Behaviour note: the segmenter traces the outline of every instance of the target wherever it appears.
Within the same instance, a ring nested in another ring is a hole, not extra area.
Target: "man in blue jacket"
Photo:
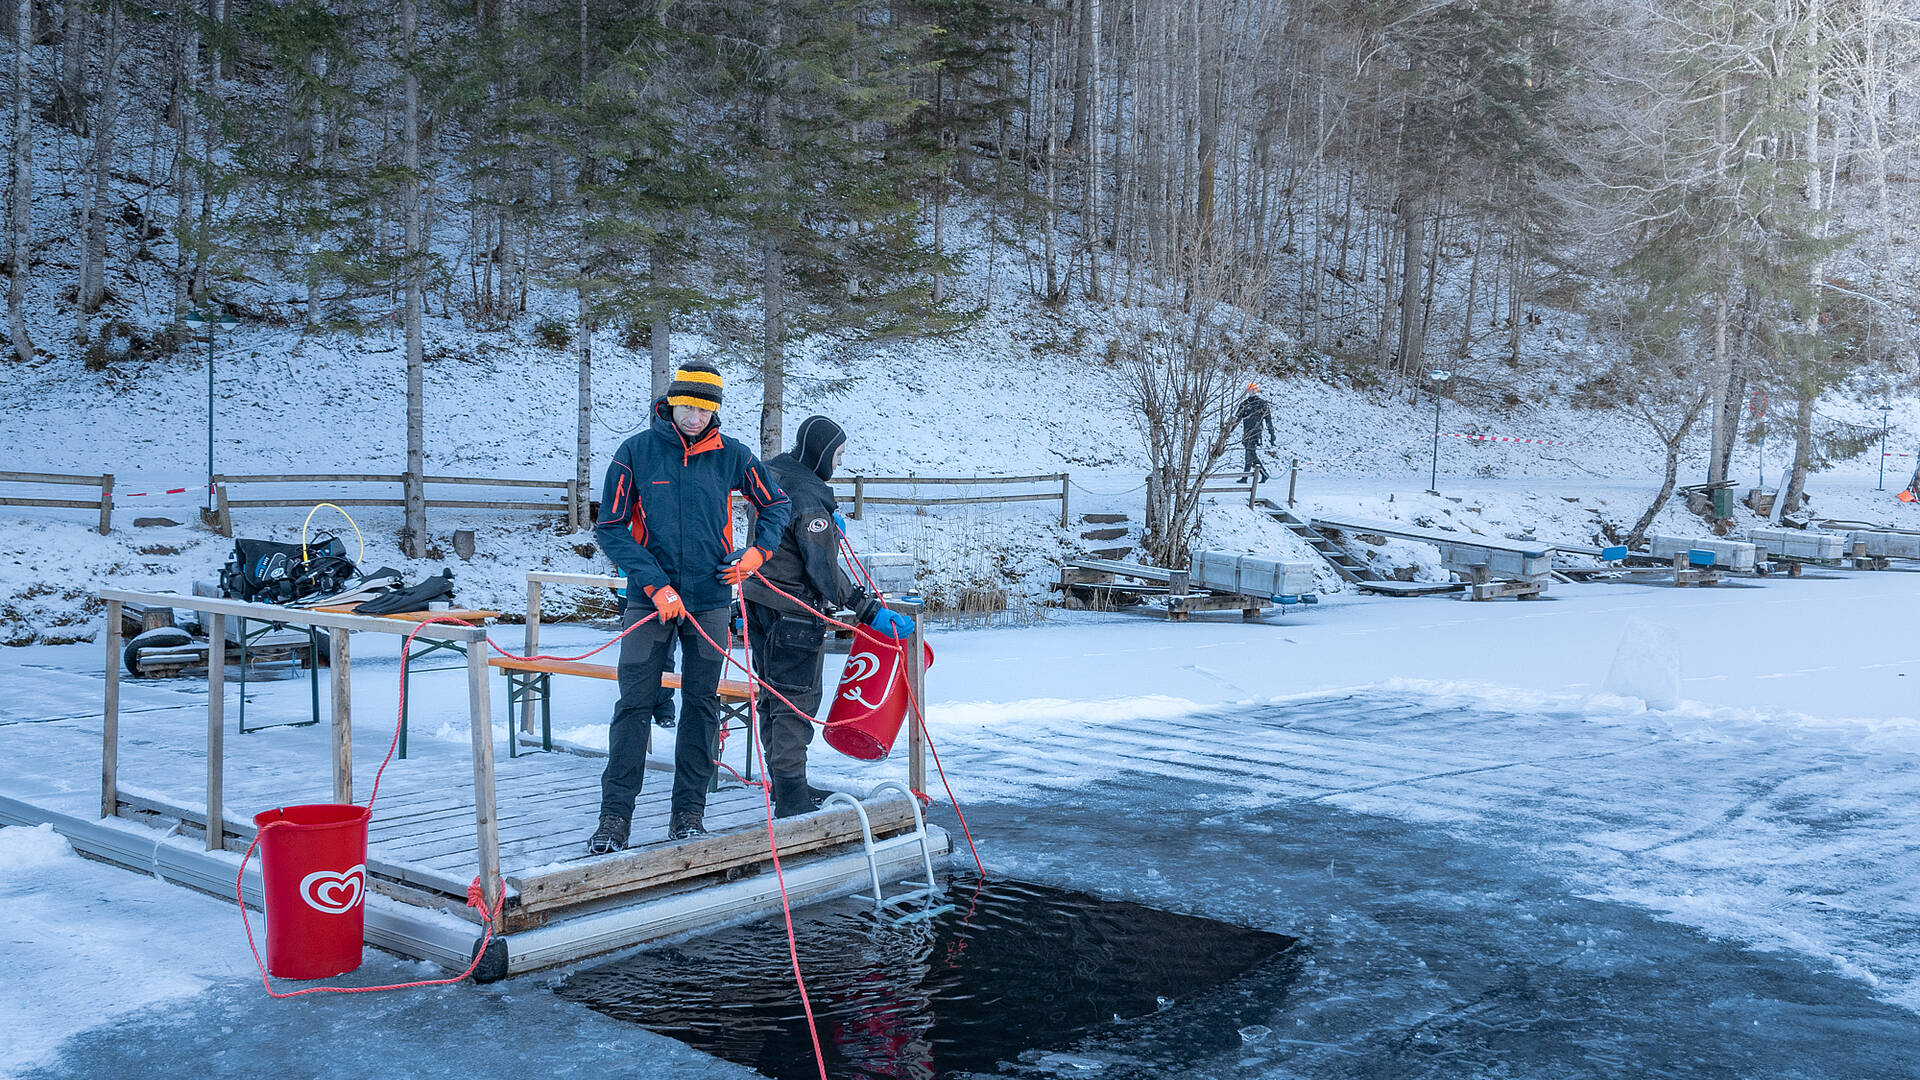
[[[600,822],[588,842],[588,854],[612,853],[627,846],[634,806],[644,778],[650,722],[676,634],[681,647],[682,682],[668,838],[678,840],[704,833],[703,818],[719,718],[718,689],[725,658],[706,639],[726,646],[731,588],[760,567],[778,546],[789,516],[789,501],[747,445],[719,433],[718,415],[724,382],[714,366],[693,360],[677,370],[666,396],[654,403],[650,426],[622,443],[608,469],[595,536],[603,551],[627,576],[626,627],[656,612],[660,618],[623,638],[618,668],[619,699],[610,724],[609,762],[603,774]],[[730,497],[737,489],[759,513],[751,546],[734,551]]]

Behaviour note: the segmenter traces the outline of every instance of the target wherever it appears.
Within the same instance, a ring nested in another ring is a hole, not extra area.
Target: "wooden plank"
[[[527,488],[547,488],[565,490],[570,481],[562,480],[532,479],[511,479],[475,477],[423,476],[423,483],[434,484]]]
[[[859,485],[873,484],[894,485],[981,485],[1047,483],[1057,482],[1067,479],[1068,473],[1024,476],[990,477],[896,477],[852,476],[833,479],[828,483],[840,485],[850,484]]]
[[[224,615],[212,614],[208,621],[208,660],[206,821],[224,821],[224,726],[225,636]],[[205,831],[207,850],[220,850],[224,844],[221,830],[209,829]]]
[[[229,509],[304,507],[312,506],[315,500],[311,498],[294,498],[290,499],[231,499],[226,504]],[[366,497],[326,497],[323,501],[337,506],[366,507],[396,507],[404,505],[402,500],[397,498],[386,499]]]
[[[501,891],[494,777],[494,757],[490,720],[490,683],[486,651],[479,642],[468,649],[467,663],[473,757],[475,823],[477,842],[477,869],[484,902],[490,911],[501,902]]]
[[[1112,560],[1075,558],[1066,561],[1066,565],[1076,569],[1112,574],[1165,584],[1170,582],[1174,572],[1163,568],[1140,564]]]
[[[521,913],[548,910],[618,895],[755,862],[770,857],[764,830],[742,830],[727,834],[711,834],[676,843],[587,860],[552,873],[518,878]],[[784,856],[861,839],[860,821],[851,809],[836,809],[776,821],[775,837]],[[884,829],[895,831],[912,826],[912,809],[905,800],[895,798],[868,805],[868,815],[877,835]]]
[[[223,614],[293,626],[331,628],[405,636],[416,631],[422,636],[436,639],[485,644],[485,629],[444,624],[419,625],[383,617],[337,614],[265,604],[240,602],[220,598],[102,588],[98,594],[104,600],[174,607],[214,614]]]
[[[116,599],[107,598],[107,628],[105,646],[105,692],[103,710],[101,818],[113,817],[117,809],[117,778],[118,724],[120,691],[122,602]]]
[[[7,482],[95,487],[100,485],[102,477],[98,474],[90,475],[61,474],[5,471],[0,473],[0,482]]]
[[[542,571],[530,571],[526,576],[530,584],[542,583],[617,588],[625,587],[626,579],[620,576],[580,574]]]
[[[890,505],[913,506],[993,504],[1038,501],[1053,501],[1059,498],[1058,493],[1044,493],[1001,496],[947,497],[935,498],[893,498],[865,496],[864,505]]]
[[[0,506],[30,507],[72,509],[99,509],[101,504],[99,500],[30,499],[24,498],[0,497]]]
[[[329,631],[329,646],[333,764],[332,768],[334,801],[340,805],[354,802],[349,672],[350,666],[349,631],[335,628]]]
[[[488,666],[506,670],[572,675],[617,682],[617,665],[576,661],[542,660],[519,657],[493,657],[488,660]],[[750,695],[750,685],[743,681],[722,679],[718,686],[718,696],[724,702],[746,703]],[[682,676],[677,672],[664,672],[660,684],[669,689],[682,689]]]
[[[564,501],[560,500],[549,502],[528,502],[473,500],[455,500],[432,498],[426,500],[428,507],[447,509],[484,509],[552,512],[557,511],[564,512],[566,508]]]
[[[240,484],[249,483],[403,483],[405,478],[399,474],[260,474],[238,475],[216,474],[214,483]]]

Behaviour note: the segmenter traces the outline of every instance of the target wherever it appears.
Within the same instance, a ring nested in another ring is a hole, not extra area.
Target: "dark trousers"
[[[1256,474],[1263,483],[1270,477],[1262,463],[1256,450],[1257,442],[1249,439],[1243,439],[1244,460],[1242,478]]]
[[[678,638],[682,660],[681,718],[676,730],[676,753],[671,806],[673,813],[704,810],[706,790],[714,771],[713,752],[720,717],[717,692],[724,659],[685,618],[663,625],[656,620],[623,638],[617,671],[620,694],[610,725],[609,760],[603,773],[601,813],[630,818],[644,780],[651,722],[658,699],[666,693],[659,682],[671,659],[674,639]],[[724,648],[728,632],[728,609],[719,608],[691,614],[708,636]],[[629,627],[650,612],[628,608],[622,624]]]
[[[771,777],[803,778],[806,774],[807,748],[815,732],[812,718],[822,699],[826,624],[810,615],[789,613],[751,602],[747,603],[749,638],[755,675],[805,713],[797,712],[763,687],[756,703]]]

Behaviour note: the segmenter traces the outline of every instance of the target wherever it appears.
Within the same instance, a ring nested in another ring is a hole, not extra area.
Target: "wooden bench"
[[[522,701],[538,704],[541,718],[541,749],[551,752],[551,678],[555,675],[569,675],[613,681],[618,680],[617,665],[574,661],[534,659],[517,657],[491,657],[488,665],[504,672],[508,679],[508,716],[512,716],[514,704]],[[744,731],[748,738],[745,778],[752,779],[755,754],[755,737],[750,706],[751,689],[745,681],[721,679],[718,689],[722,731],[733,725]],[[664,672],[661,681],[662,688],[679,690],[682,686],[682,675],[677,672]],[[510,756],[517,755],[518,733],[513,733],[510,742]],[[716,768],[709,790],[718,790],[719,772]]]

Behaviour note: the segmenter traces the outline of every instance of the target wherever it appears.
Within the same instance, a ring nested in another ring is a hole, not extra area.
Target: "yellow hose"
[[[302,561],[303,565],[310,561],[306,540],[311,519],[321,508],[331,508],[342,515],[353,529],[359,544],[359,552],[355,561],[357,565],[364,561],[365,551],[364,539],[352,517],[343,508],[331,503],[319,503],[311,510],[303,523],[301,537]]]

